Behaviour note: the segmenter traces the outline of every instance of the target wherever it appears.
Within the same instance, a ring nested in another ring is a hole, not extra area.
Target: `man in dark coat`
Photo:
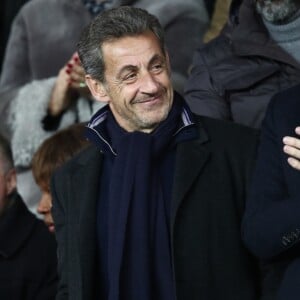
[[[240,238],[240,222],[256,147],[256,131],[232,123],[195,116],[180,95],[174,92],[170,79],[170,67],[162,28],[155,17],[138,8],[121,7],[101,13],[82,34],[78,47],[78,52],[86,73],[86,81],[95,99],[108,104],[97,112],[89,122],[87,133],[92,145],[57,170],[52,180],[53,214],[58,244],[58,266],[60,278],[57,300],[107,299],[112,300],[197,300],[201,299],[218,300],[254,300],[261,299],[259,264],[245,249]]]
[[[53,300],[56,294],[57,278],[56,244],[54,236],[48,232],[46,226],[29,211],[20,196],[16,190],[16,173],[13,165],[11,153],[8,142],[0,135],[0,296],[1,300]]]
[[[192,60],[192,53],[201,40],[209,24],[209,18],[203,0],[138,0],[34,0],[30,0],[22,8],[14,20],[9,40],[6,49],[0,81],[0,132],[10,139],[14,157],[14,162],[18,172],[18,190],[31,211],[35,213],[40,194],[39,190],[32,177],[30,166],[31,159],[40,144],[53,133],[76,122],[86,122],[99,108],[101,103],[93,101],[84,82],[84,73],[76,53],[76,44],[81,31],[94,17],[100,10],[127,5],[142,8],[157,16],[166,31],[166,43],[168,47],[172,69],[172,77],[173,83],[179,91],[183,92],[183,83],[187,80],[189,66]]]
[[[283,266],[279,279],[277,300],[295,300],[300,298],[300,266],[299,253],[300,231],[300,203],[299,184],[300,180],[299,163],[299,142],[297,138],[299,134],[299,127],[295,134],[295,128],[299,125],[300,105],[299,100],[300,84],[276,95],[271,101],[263,123],[261,141],[258,151],[258,157],[248,198],[243,223],[243,239],[250,250],[260,258]]]
[[[185,96],[192,110],[199,114],[222,119],[230,120],[256,128],[260,128],[268,103],[275,93],[300,83],[300,0],[279,0],[275,1],[261,0],[244,0],[238,10],[237,5],[239,1],[233,1],[234,8],[228,22],[223,31],[217,38],[200,48],[195,52],[191,74],[185,87]]]

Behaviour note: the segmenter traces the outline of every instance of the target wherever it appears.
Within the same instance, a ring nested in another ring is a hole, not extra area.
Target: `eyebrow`
[[[149,63],[149,65],[150,65],[157,61],[157,60],[165,62],[165,57],[158,54],[155,54],[151,59]]]
[[[121,78],[123,73],[128,71],[128,72],[132,71],[136,71],[138,68],[137,66],[131,65],[127,65],[123,66],[119,72],[117,74],[117,78]]]
[[[124,72],[129,71],[135,71],[139,68],[137,66],[133,65],[127,65],[123,66],[117,74],[117,78],[121,78],[121,76]],[[153,64],[154,62],[158,60],[165,61],[165,59],[162,55],[156,54],[150,59],[150,60],[148,64],[149,65]]]

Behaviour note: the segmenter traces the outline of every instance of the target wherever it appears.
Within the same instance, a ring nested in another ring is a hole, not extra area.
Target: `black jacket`
[[[300,65],[271,39],[259,15],[256,13],[253,0],[244,0],[238,11],[238,18],[230,18],[222,33],[216,38],[195,52],[191,74],[185,88],[185,97],[191,108],[196,113],[216,118],[231,120],[253,127],[259,128],[271,97],[277,92],[290,87],[300,82]]]
[[[171,222],[170,226],[177,295],[177,300],[260,300],[260,273],[257,262],[243,246],[240,236],[240,223],[243,212],[245,197],[255,155],[256,143],[256,134],[254,130],[226,122],[205,118],[198,118],[199,139],[181,143],[177,146],[172,197]],[[53,195],[53,215],[55,223],[59,257],[58,261],[60,280],[57,300],[81,300],[92,299],[97,284],[96,271],[96,205],[99,193],[99,177],[104,156],[96,146],[92,146],[68,162],[56,172],[53,178],[51,188]]]
[[[300,172],[291,167],[287,161],[288,155],[284,154],[282,138],[285,136],[295,136],[294,128],[299,125],[300,105],[299,99],[300,89],[300,85],[281,92],[276,95],[270,102],[262,128],[262,133],[261,142],[258,151],[258,157],[250,190],[243,222],[243,238],[251,251],[260,258],[271,261],[281,266],[281,272],[279,272],[279,280],[276,290],[279,289],[277,300],[298,300],[300,296],[300,261],[299,257],[300,243],[300,192],[299,188],[300,176]]]
[[[48,230],[42,221],[39,220],[28,210],[20,196],[16,195],[11,206],[7,210],[0,218],[0,300],[53,300],[55,297],[57,282],[57,275],[56,268],[57,264],[56,253],[56,244],[54,236]]]

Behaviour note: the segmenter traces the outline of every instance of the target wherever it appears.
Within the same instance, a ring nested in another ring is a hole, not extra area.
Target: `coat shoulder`
[[[93,162],[95,163],[100,159],[101,155],[101,151],[95,146],[91,144],[75,155],[71,159],[66,162],[60,167],[55,171],[55,175],[58,176],[64,176],[67,174],[71,174],[79,168],[81,168],[81,166],[86,165],[90,160],[91,164]]]
[[[300,103],[299,99],[300,91],[300,83],[289,88],[279,92],[275,94],[270,103],[270,109],[278,111],[292,111],[296,110],[299,111],[300,109]]]
[[[231,121],[216,119],[204,116],[198,116],[196,117],[200,132],[203,128],[208,137],[209,142],[210,146],[212,152],[221,155],[237,159],[239,158],[242,160],[253,161],[255,158],[260,134],[260,130],[256,129],[243,125],[235,123]]]
[[[246,140],[256,142],[260,133],[260,129],[255,129],[247,126],[230,121],[218,119],[213,118],[204,116],[196,116],[197,123],[202,125],[207,131],[212,138],[217,138],[223,140],[227,140],[234,143],[234,144],[239,143]],[[242,140],[236,140],[240,138]]]

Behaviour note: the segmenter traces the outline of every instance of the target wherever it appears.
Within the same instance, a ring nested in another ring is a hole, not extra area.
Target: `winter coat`
[[[57,274],[56,243],[54,235],[50,233],[44,223],[29,212],[20,196],[16,194],[9,204],[10,205],[0,218],[0,296],[1,300],[54,300],[57,288]]]
[[[223,32],[215,39],[195,52],[191,74],[185,86],[185,98],[194,112],[216,118],[231,120],[251,127],[260,128],[262,120],[271,97],[277,92],[290,87],[300,82],[300,65],[271,39],[260,16],[256,13],[253,0],[244,0],[239,10],[238,20],[234,23],[229,22]]]
[[[201,117],[195,117],[200,136],[196,139],[179,143],[176,149],[175,165],[173,169],[173,185],[171,203],[170,231],[177,300],[262,300],[267,298],[261,297],[260,274],[258,263],[243,246],[240,236],[240,222],[256,150],[257,134],[255,130],[227,122]],[[94,299],[94,292],[99,283],[97,275],[97,235],[96,231],[97,217],[97,201],[101,201],[99,194],[101,172],[105,156],[93,145],[63,165],[54,175],[51,187],[53,198],[53,215],[56,228],[56,236],[58,243],[58,265],[60,281],[56,300],[81,300]]]

